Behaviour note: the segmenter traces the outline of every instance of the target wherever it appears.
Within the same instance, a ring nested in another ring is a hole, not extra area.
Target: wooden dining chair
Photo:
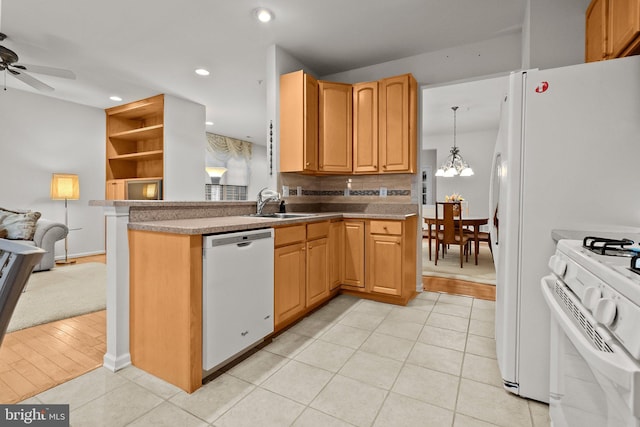
[[[468,263],[468,245],[469,237],[465,235],[462,225],[462,211],[460,202],[436,202],[436,223],[440,225],[437,233],[436,246],[435,265],[437,265],[439,254],[440,246],[453,245],[460,245],[460,267],[463,268],[463,255],[466,255],[466,260]],[[457,208],[458,216],[454,216],[454,208],[457,204]],[[442,208],[442,220],[439,219],[439,212]]]
[[[0,238],[0,345],[2,344],[6,331],[19,298],[32,272],[35,265],[39,263],[45,251],[42,249],[20,242],[12,241]]]

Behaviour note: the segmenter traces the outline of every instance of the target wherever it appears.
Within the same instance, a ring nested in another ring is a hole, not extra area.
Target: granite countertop
[[[202,218],[133,222],[128,224],[128,229],[180,234],[197,235],[221,233],[273,227],[344,218],[357,219],[371,219],[404,220],[417,214],[352,213],[345,213],[335,212],[333,213],[320,213],[310,216],[282,219],[247,216],[227,216]]]

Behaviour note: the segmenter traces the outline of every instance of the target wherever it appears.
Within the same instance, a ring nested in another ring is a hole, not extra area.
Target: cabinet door
[[[354,160],[353,171],[356,173],[378,173],[378,82],[368,82],[353,85],[353,154]]]
[[[126,200],[126,195],[125,191],[126,181],[124,180],[108,180],[106,183],[106,194],[105,196],[107,200]]]
[[[416,147],[417,137],[416,133],[417,113],[417,85],[412,76],[408,75],[387,78],[380,81],[379,112],[379,160],[381,172],[408,172],[413,173],[415,169]]]
[[[585,62],[599,61],[607,58],[607,22],[608,0],[593,0],[589,6],[586,13],[586,26],[585,49]]]
[[[327,237],[307,242],[307,254],[306,307],[309,307],[325,299],[329,296],[328,265],[329,254],[328,251],[329,247]]]
[[[364,289],[365,283],[364,259],[365,255],[365,232],[364,221],[344,221],[344,228],[345,235],[344,244],[344,263],[344,284]]]
[[[316,79],[301,70],[280,76],[280,166],[281,172],[300,172],[305,171],[312,172],[318,170],[318,87]]]
[[[323,172],[352,172],[352,86],[348,84],[319,81],[319,170]]]
[[[395,235],[385,235],[369,234],[367,249],[367,279],[368,289],[372,292],[380,293],[390,295],[401,296],[402,292],[402,237]]]
[[[609,46],[612,57],[620,57],[623,52],[631,42],[635,40],[640,34],[640,1],[636,0],[608,0],[609,4]]]
[[[277,248],[274,250],[274,319],[275,329],[281,323],[303,311],[305,307],[305,269],[306,265],[305,256],[305,243],[300,243]]]
[[[329,237],[329,282],[330,290],[333,290],[341,285],[343,281],[344,271],[344,265],[345,261],[344,256],[344,221],[337,221],[330,224]]]

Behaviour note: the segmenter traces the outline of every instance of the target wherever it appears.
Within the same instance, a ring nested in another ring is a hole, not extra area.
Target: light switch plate
[[[344,191],[344,196],[350,196],[350,190],[349,188],[345,188]]]
[[[283,185],[282,188],[282,197],[289,197],[289,186]]]
[[[380,197],[387,197],[387,188],[385,187],[380,187],[380,192],[379,190]]]

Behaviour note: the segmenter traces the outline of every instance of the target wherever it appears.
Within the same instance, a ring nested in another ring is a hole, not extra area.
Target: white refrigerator
[[[640,56],[545,70],[533,70],[511,73],[508,90],[502,102],[501,119],[494,155],[490,188],[491,235],[496,273],[496,344],[498,361],[505,389],[525,397],[548,403],[549,385],[549,312],[540,290],[540,279],[548,273],[547,262],[556,249],[551,234],[554,229],[579,230],[609,230],[618,226],[640,227],[640,194],[635,174],[640,161]]]

